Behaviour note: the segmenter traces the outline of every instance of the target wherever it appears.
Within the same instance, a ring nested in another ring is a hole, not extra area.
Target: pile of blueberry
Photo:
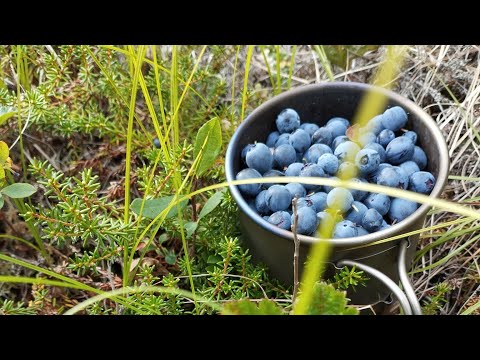
[[[408,118],[403,108],[396,106],[386,110],[383,114],[374,117],[361,129],[357,125],[351,126],[347,118],[333,117],[322,128],[313,123],[301,123],[299,115],[294,109],[288,108],[281,111],[276,120],[277,131],[270,133],[265,141],[247,145],[241,152],[241,158],[246,167],[235,176],[237,180],[253,178],[280,176],[329,177],[378,184],[428,194],[432,191],[436,180],[430,172],[423,171],[427,165],[427,155],[417,144],[417,133],[405,130]],[[405,219],[417,209],[417,203],[377,193],[305,184],[296,182],[283,185],[275,183],[240,185],[239,189],[248,201],[250,206],[267,221],[283,229],[290,230],[293,222],[292,199],[297,198],[298,219],[297,233],[307,235],[314,234],[319,224],[327,220],[336,222],[332,236],[336,238],[356,237],[381,230]]]

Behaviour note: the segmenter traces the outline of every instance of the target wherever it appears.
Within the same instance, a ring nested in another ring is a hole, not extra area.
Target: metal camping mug
[[[287,91],[267,101],[254,110],[240,125],[231,139],[227,150],[225,162],[227,181],[233,181],[242,168],[241,151],[247,144],[265,140],[267,135],[276,129],[275,121],[278,114],[285,108],[293,108],[298,112],[302,121],[313,122],[321,126],[333,117],[342,117],[352,119],[363,96],[369,91],[381,92],[387,99],[387,107],[400,106],[408,113],[408,129],[415,131],[418,135],[418,143],[424,150],[428,157],[427,171],[431,172],[436,178],[436,184],[429,196],[439,198],[447,181],[449,165],[449,157],[446,143],[441,132],[432,118],[413,102],[391,91],[367,84],[348,82],[332,82],[304,86]],[[430,206],[424,203],[414,213],[404,220],[384,230],[359,237],[329,240],[332,246],[329,260],[324,275],[325,279],[333,276],[335,268],[354,265],[365,272],[369,278],[365,287],[360,286],[353,291],[348,290],[347,295],[354,304],[366,304],[379,303],[389,298],[391,294],[398,300],[405,314],[421,314],[421,309],[407,275],[407,270],[412,262],[418,240],[418,234],[393,241],[364,247],[357,247],[422,228],[425,218]],[[265,263],[268,267],[271,275],[286,285],[293,285],[293,262],[294,244],[292,232],[281,229],[267,222],[249,206],[237,187],[230,185],[229,189],[239,208],[239,219],[244,241],[251,253],[254,260]],[[311,244],[319,240],[315,237],[299,235],[300,245],[300,274]],[[403,290],[397,285],[400,280]]]

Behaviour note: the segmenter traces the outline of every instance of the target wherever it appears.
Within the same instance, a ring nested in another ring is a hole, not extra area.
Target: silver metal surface
[[[400,281],[402,285],[411,307],[412,311],[414,315],[422,315],[421,307],[417,298],[414,290],[408,276],[407,272],[406,255],[409,244],[407,240],[403,240],[400,244],[398,264],[398,270]]]
[[[405,315],[413,315],[409,300],[397,284],[394,282],[387,276],[378,270],[364,264],[355,261],[347,260],[342,260],[337,263],[337,266],[354,266],[366,272],[377,279],[381,281],[384,285],[388,287],[391,292],[392,292],[399,302],[402,309]]]

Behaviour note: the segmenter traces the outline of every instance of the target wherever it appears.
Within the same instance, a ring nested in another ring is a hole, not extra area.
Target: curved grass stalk
[[[0,238],[3,238],[15,240],[20,242],[32,248],[40,253],[42,253],[42,251],[37,246],[22,238],[18,237],[12,235],[0,234]]]
[[[81,282],[76,280],[71,279],[67,277],[52,271],[29,263],[22,260],[16,259],[6,255],[0,253],[0,260],[6,261],[44,274],[60,280],[61,280],[63,284],[70,284],[72,288],[78,289],[91,292],[98,294],[103,294],[104,291],[96,289]],[[133,306],[125,299],[118,297],[116,297],[111,299],[117,302],[134,311],[143,312],[143,311]],[[150,308],[146,307],[147,312],[153,310]],[[20,277],[13,277],[14,279],[18,279]],[[14,280],[12,282],[23,282]],[[29,277],[24,279],[30,279]],[[4,282],[8,282],[5,279]]]
[[[178,295],[198,301],[201,301],[215,310],[219,312],[222,311],[222,306],[221,306],[202,297],[193,294],[185,290],[175,288],[156,286],[143,286],[139,287],[126,287],[101,294],[88,299],[78,304],[66,312],[64,315],[72,315],[78,312],[83,310],[89,306],[104,299],[113,298],[119,295],[125,295],[135,293],[152,293],[156,292],[166,294]]]
[[[315,185],[324,185],[336,187],[344,187],[364,191],[382,193],[387,195],[437,207],[446,211],[452,212],[479,220],[480,220],[480,212],[474,210],[465,206],[459,205],[449,201],[434,198],[424,195],[404,190],[401,190],[379,185],[370,184],[361,182],[360,183],[342,180],[337,180],[329,178],[293,177],[268,177],[270,178],[237,180],[211,185],[197,190],[181,197],[177,196],[171,201],[169,205],[150,222],[142,233],[137,239],[143,239],[153,226],[157,225],[154,234],[159,229],[169,211],[175,206],[181,202],[189,199],[194,196],[210,190],[214,190],[232,185],[238,185],[262,183],[282,183],[297,182]]]

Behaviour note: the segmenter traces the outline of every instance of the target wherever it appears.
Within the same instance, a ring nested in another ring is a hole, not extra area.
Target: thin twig
[[[297,297],[299,282],[299,252],[300,242],[297,235],[298,212],[297,211],[297,198],[295,197],[292,201],[293,215],[294,213],[293,219],[293,223],[291,227],[294,239],[294,258],[293,262],[294,268],[294,282],[293,297],[292,302],[294,305]]]

